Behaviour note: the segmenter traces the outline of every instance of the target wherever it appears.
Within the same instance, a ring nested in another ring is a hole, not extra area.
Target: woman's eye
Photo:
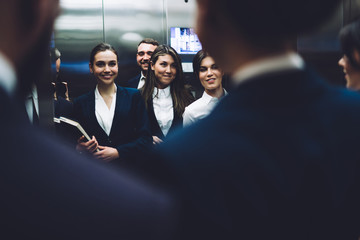
[[[116,66],[116,63],[114,62],[112,62],[108,64],[110,65],[108,66],[112,67]]]
[[[202,72],[206,72],[207,70],[207,68],[200,68],[199,71]]]
[[[211,69],[212,68],[213,69],[217,69],[220,68],[216,65],[212,65]]]
[[[101,67],[105,66],[103,65],[105,64],[100,62],[95,64],[97,65],[95,66]]]

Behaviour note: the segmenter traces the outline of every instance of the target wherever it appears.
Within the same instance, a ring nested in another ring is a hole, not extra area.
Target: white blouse
[[[172,123],[174,116],[173,107],[173,103],[170,91],[170,86],[166,87],[168,88],[162,89],[157,89],[155,86],[153,93],[153,105],[155,116],[164,136],[166,136],[172,124]]]
[[[109,137],[113,121],[115,111],[116,101],[116,95],[117,89],[115,85],[115,93],[113,97],[110,109],[109,109],[100,93],[99,94],[98,86],[96,86],[95,93],[95,113],[97,120],[99,124]]]
[[[185,110],[183,114],[183,123],[184,127],[192,124],[198,120],[199,120],[208,116],[218,103],[221,99],[223,96],[219,99],[215,97],[213,97],[209,95],[204,91],[203,96],[185,108]],[[224,96],[228,94],[226,90],[224,88]]]

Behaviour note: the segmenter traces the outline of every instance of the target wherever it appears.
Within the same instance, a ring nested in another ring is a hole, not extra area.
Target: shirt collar
[[[11,62],[8,60],[4,54],[0,52],[0,87],[4,88],[6,92],[7,92],[11,95],[13,95],[17,86],[17,79],[15,69]]]
[[[157,97],[158,98],[166,98],[170,97],[171,94],[170,89],[170,85],[168,86],[164,89],[159,89],[155,87],[154,88],[153,94],[153,98]]]
[[[207,91],[204,91],[202,96],[201,99],[207,104],[208,104],[213,101],[213,102],[217,102],[218,101],[222,98],[228,94],[226,90],[223,87],[224,95],[220,98],[218,100],[218,98],[210,96],[210,95],[205,92]]]
[[[261,75],[265,73],[269,73],[274,72],[286,70],[300,70],[305,68],[305,64],[303,60],[300,55],[294,52],[283,54],[257,61],[248,65],[244,67],[239,68],[233,75],[233,81],[238,84],[243,82],[248,79]]]
[[[100,93],[98,89],[98,85],[96,85],[95,92],[95,99],[97,99],[102,98]],[[115,95],[117,92],[117,88],[116,84],[114,84],[115,86]]]

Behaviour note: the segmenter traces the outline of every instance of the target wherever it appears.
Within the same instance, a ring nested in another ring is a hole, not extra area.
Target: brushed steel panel
[[[166,43],[166,37],[164,25],[164,0],[138,0],[134,1],[124,0],[103,0],[104,4],[104,25],[105,41],[113,45],[117,50],[119,54],[119,75],[117,82],[121,84],[139,73],[139,69],[136,63],[136,58],[137,44],[144,38],[150,37],[155,39],[162,43]]]
[[[94,86],[95,82],[90,76],[88,64],[90,51],[97,44],[103,41],[103,23],[102,0],[61,0],[60,4],[62,12],[55,24],[55,47],[58,48],[61,53],[61,62],[60,75],[63,80],[68,82],[70,99],[82,94],[88,91]]]

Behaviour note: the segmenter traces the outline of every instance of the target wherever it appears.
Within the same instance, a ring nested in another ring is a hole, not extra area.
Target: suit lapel
[[[157,136],[162,139],[165,137],[163,134],[161,129],[159,125],[154,112],[153,103],[152,99],[148,101],[148,103],[149,119],[151,124],[152,134]]]
[[[87,106],[86,116],[87,114],[87,119],[89,119],[89,125],[92,126],[96,126],[94,130],[93,130],[95,137],[103,137],[104,135],[107,136],[107,135],[98,122],[95,113],[95,94],[93,90],[89,95],[88,100],[89,104],[85,105]],[[89,129],[88,131],[90,131]]]
[[[111,135],[117,132],[117,128],[121,126],[122,122],[122,118],[123,110],[127,107],[122,105],[127,104],[132,104],[125,100],[124,90],[119,86],[117,86],[116,85],[117,89],[116,99],[114,116],[113,120],[109,136],[113,136]]]

